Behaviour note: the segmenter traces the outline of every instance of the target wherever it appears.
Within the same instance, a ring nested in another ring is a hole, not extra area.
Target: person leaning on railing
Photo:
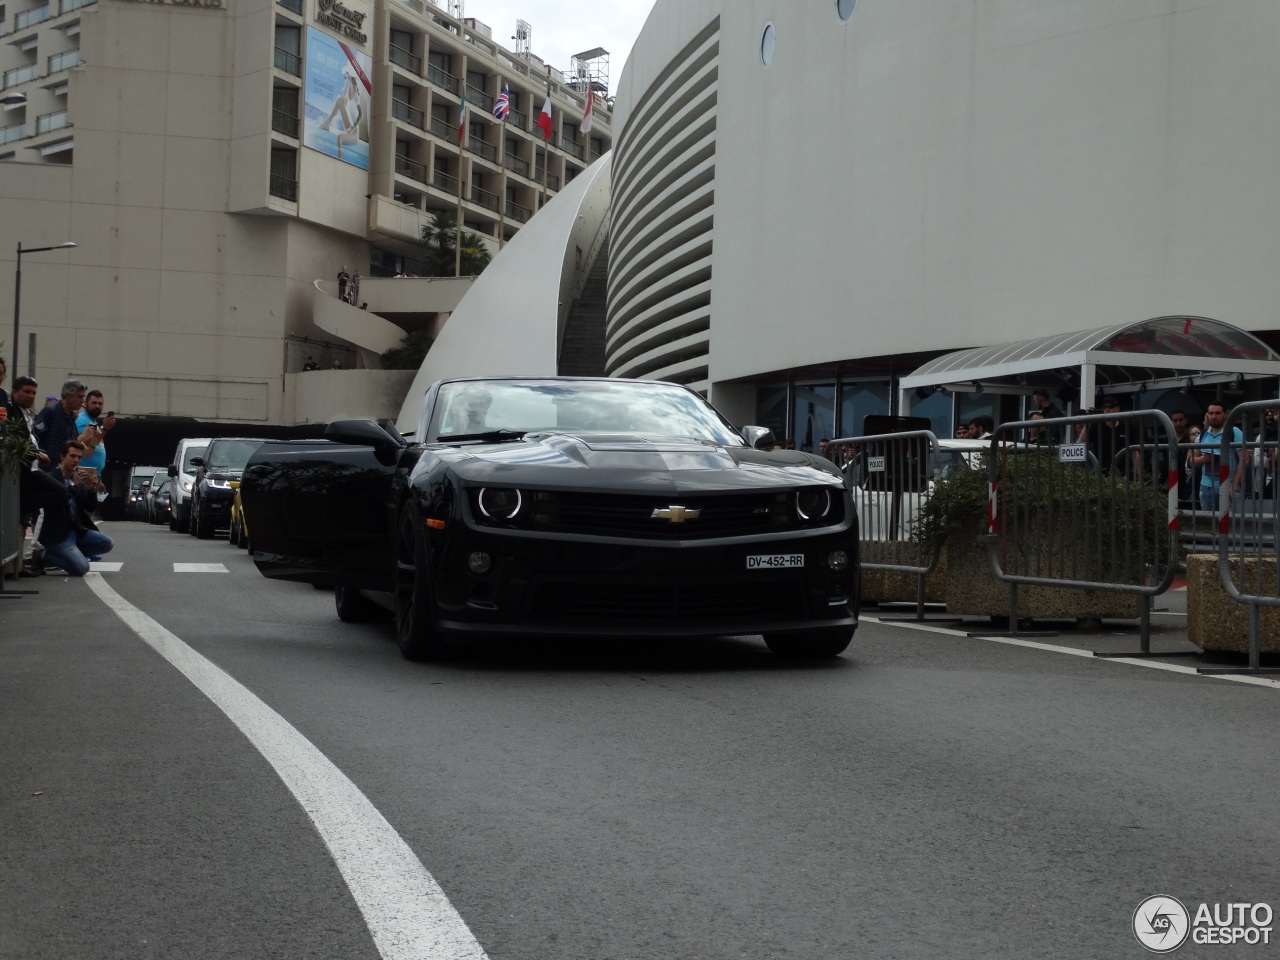
[[[1199,492],[1200,507],[1209,512],[1217,508],[1222,483],[1220,465],[1222,437],[1227,415],[1224,404],[1214,401],[1207,406],[1204,428],[1201,433],[1200,446],[1204,452],[1192,455],[1192,463],[1202,468]],[[1235,451],[1243,445],[1243,433],[1239,427],[1233,427],[1229,465],[1228,494],[1233,496],[1242,489],[1242,478],[1247,457],[1241,457]]]

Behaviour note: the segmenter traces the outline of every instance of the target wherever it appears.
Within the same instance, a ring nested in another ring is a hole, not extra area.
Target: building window
[[[774,56],[776,39],[774,26],[771,22],[765,25],[760,46],[760,54],[762,62],[765,67],[769,66]]]
[[[836,0],[836,8],[839,18],[843,21],[848,21],[852,15],[856,4],[856,0]]]
[[[409,31],[392,28],[389,32],[389,37],[390,43],[408,53],[413,53],[413,43],[414,37],[413,33]]]

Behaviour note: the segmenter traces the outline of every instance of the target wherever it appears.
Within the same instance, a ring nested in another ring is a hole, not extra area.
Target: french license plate
[[[746,557],[746,569],[783,568],[804,567],[804,554],[789,554],[787,555],[750,555]]]

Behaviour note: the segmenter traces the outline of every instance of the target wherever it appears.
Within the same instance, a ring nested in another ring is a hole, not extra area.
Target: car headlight
[[[807,522],[821,519],[830,512],[832,503],[830,491],[825,488],[804,488],[795,493],[795,509],[798,517],[803,521]]]
[[[486,518],[502,521],[508,521],[514,518],[520,511],[523,501],[522,496],[519,490],[510,488],[481,488],[477,498],[477,504],[480,511]]]
[[[192,481],[188,480],[182,480],[181,485],[183,492],[189,493],[192,488]]]
[[[210,478],[206,478],[206,482],[209,487],[215,489],[231,489],[231,482],[229,481]]]

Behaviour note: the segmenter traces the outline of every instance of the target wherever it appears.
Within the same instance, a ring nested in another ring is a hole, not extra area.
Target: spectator
[[[956,427],[955,434],[955,439],[966,440],[971,438],[970,433],[970,428],[966,423],[961,423]]]
[[[49,456],[38,448],[38,440],[34,432],[36,413],[35,406],[38,384],[33,378],[19,377],[14,382],[9,411],[14,420],[20,417],[26,422],[31,444],[38,449],[28,468],[20,474],[19,503],[20,520],[24,529],[30,531],[30,536],[23,536],[23,576],[38,576],[39,570],[34,561],[33,547],[40,534],[43,517],[41,511],[59,506],[63,498],[62,484],[45,471],[51,462]]]
[[[334,359],[332,362],[332,369],[336,370],[340,370],[344,369],[342,362],[338,359]]]
[[[350,275],[348,274],[346,265],[343,264],[337,276],[339,299],[344,301],[348,300],[347,291],[350,280]]]
[[[351,277],[350,282],[350,293],[349,302],[353,305],[360,306],[360,287],[362,276],[358,268]]]
[[[11,404],[11,400],[9,395],[3,387],[4,381],[7,375],[7,361],[2,357],[0,357],[0,422],[2,422],[7,418]]]
[[[820,456],[826,457],[829,443],[829,438],[821,438],[819,442],[819,452]]]
[[[113,411],[103,418],[104,396],[100,390],[94,389],[87,393],[84,405],[76,420],[76,427],[82,441],[89,449],[89,454],[81,458],[80,469],[94,469],[100,477],[105,472],[106,458],[105,434],[114,428],[117,421]]]
[[[71,379],[63,383],[61,391],[61,400],[47,406],[35,417],[34,430],[41,449],[55,466],[60,462],[64,444],[69,440],[78,438],[79,431],[76,425],[78,415],[85,402],[86,386],[80,380]]]
[[[78,467],[86,446],[73,438],[65,442],[59,463],[49,471],[65,488],[65,505],[47,510],[40,541],[45,546],[45,564],[62,569],[71,576],[80,577],[89,571],[90,560],[110,552],[114,545],[112,539],[96,529],[90,514],[106,491],[99,479],[94,488],[77,480]]]
[[[304,372],[319,370],[319,365],[312,357],[308,356],[302,368]]]
[[[1040,426],[1034,426],[1027,429],[1027,443],[1033,446],[1044,447],[1052,444],[1048,427]],[[1038,410],[1029,414],[1028,419],[1040,423],[1046,419],[1045,415]]]
[[[985,440],[990,438],[995,425],[992,416],[980,415],[971,420],[969,426],[969,439],[980,440]]]
[[[1179,465],[1178,474],[1178,497],[1180,504],[1184,509],[1191,508],[1196,487],[1193,483],[1196,471],[1192,460],[1193,452],[1180,446],[1177,461]],[[1174,430],[1175,442],[1180,445],[1193,443],[1199,437],[1194,437],[1187,413],[1181,410],[1175,410],[1169,414]]]
[[[1109,473],[1119,465],[1116,458],[1131,445],[1129,426],[1120,420],[1105,420],[1100,424],[1085,424],[1080,427],[1079,441],[1085,443],[1094,456],[1102,473]],[[1130,452],[1128,469],[1131,476],[1141,476],[1143,472],[1142,451],[1136,448]],[[1119,413],[1121,409],[1120,401],[1112,395],[1102,398],[1101,413]]]
[[[1226,418],[1225,405],[1215,400],[1207,406],[1205,424],[1200,437],[1200,446],[1203,452],[1193,455],[1192,462],[1201,468],[1199,495],[1201,509],[1212,512],[1217,508],[1222,482],[1220,466],[1221,446]],[[1240,488],[1244,460],[1232,449],[1228,465],[1228,495],[1234,495]],[[1232,443],[1243,444],[1243,434],[1239,427],[1232,427]]]
[[[1037,411],[1041,414],[1043,419],[1059,418],[1063,416],[1062,412],[1052,401],[1047,390],[1042,388],[1038,388],[1032,392],[1033,403]]]

